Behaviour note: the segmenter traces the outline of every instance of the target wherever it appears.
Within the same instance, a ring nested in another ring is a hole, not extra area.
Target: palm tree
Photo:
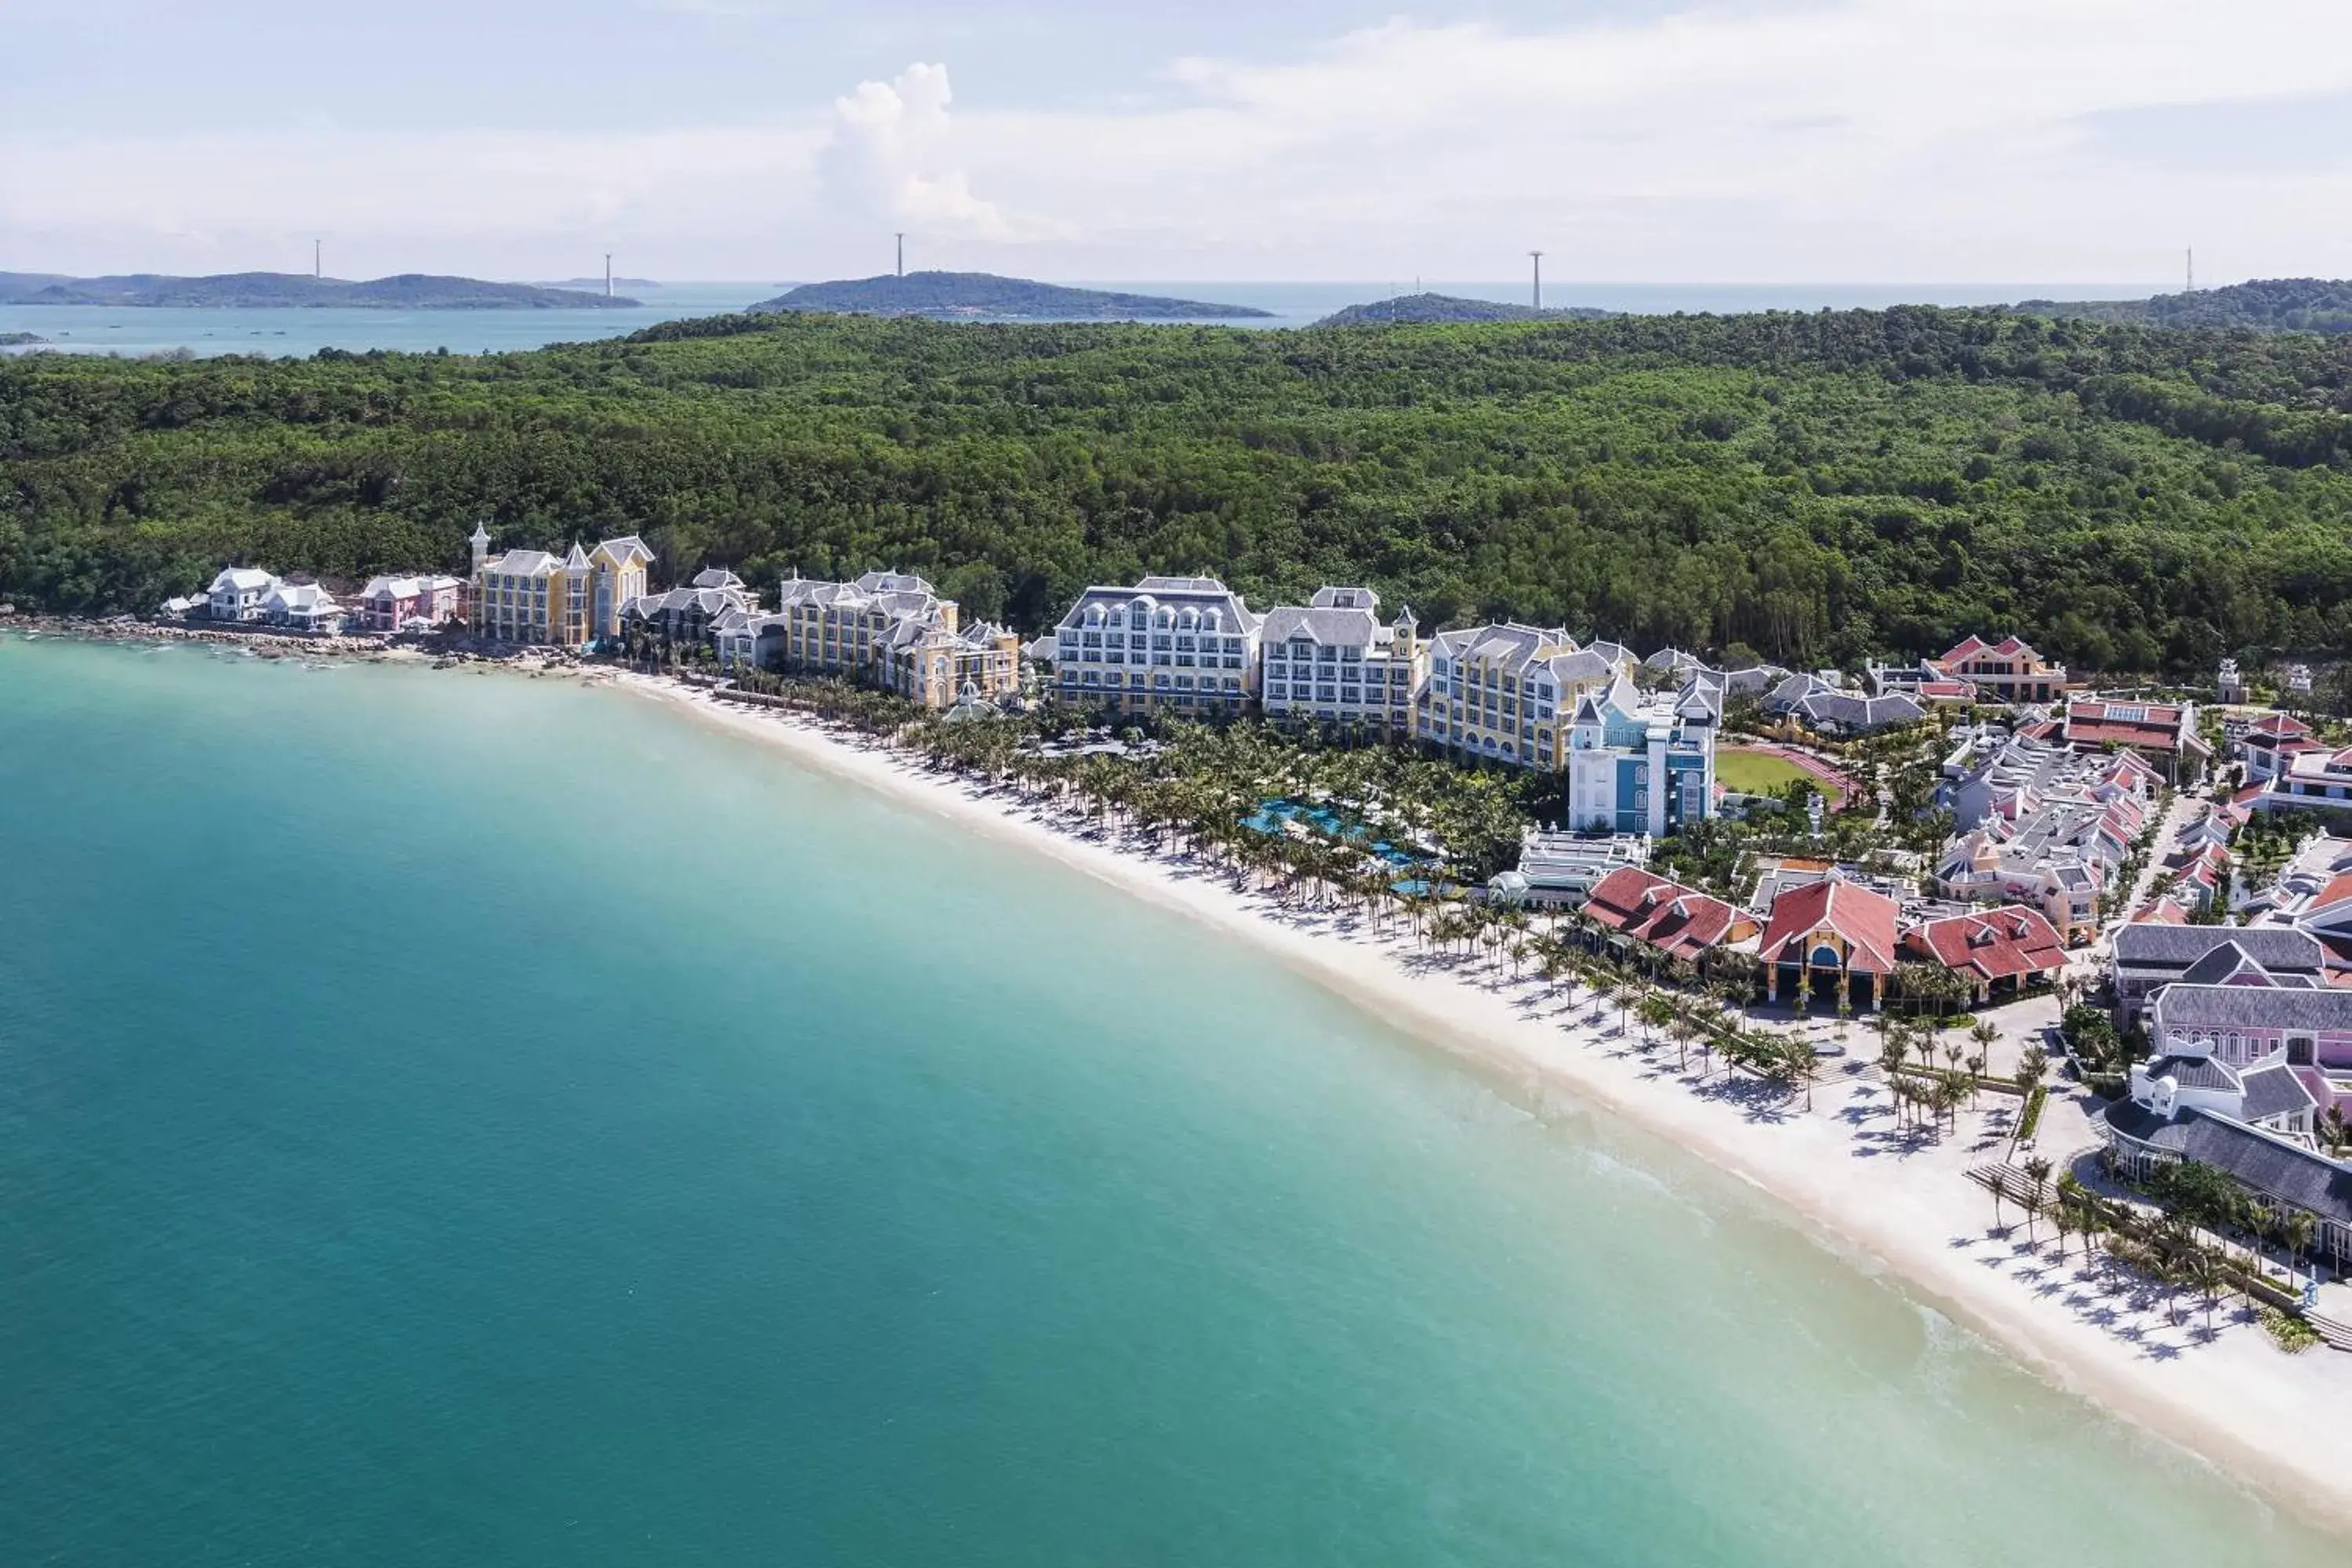
[[[2315,1224],[2313,1215],[2305,1210],[2295,1209],[2285,1215],[2281,1229],[2290,1258],[2290,1287],[2294,1285],[2294,1276],[2315,1237]]]
[[[2034,1221],[2042,1209],[2046,1185],[2053,1168],[2052,1161],[2037,1153],[2026,1161],[2023,1168],[2029,1182],[2027,1210],[2029,1224],[2029,1244],[2033,1243],[2035,1233]]]
[[[1678,1072],[1686,1072],[1688,1046],[1697,1031],[1688,1016],[1678,1010],[1668,1026],[1668,1034],[1676,1043],[1678,1054]]]

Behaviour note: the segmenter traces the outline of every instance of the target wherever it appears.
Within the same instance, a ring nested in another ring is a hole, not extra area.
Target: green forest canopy
[[[753,580],[903,566],[1027,632],[1048,624],[1081,585],[1154,571],[1215,571],[1263,605],[1330,581],[1366,581],[1433,625],[1508,616],[1625,639],[1814,664],[1944,648],[1967,631],[2015,632],[2090,670],[2203,669],[2223,651],[2341,648],[2352,610],[2352,337],[2198,331],[1925,309],[1269,331],[1192,326],[954,324],[848,317],[726,317],[663,325],[626,339],[486,357],[324,353],[308,361],[133,362],[51,354],[0,362],[0,597],[68,611],[146,610],[233,560],[351,581],[387,567],[459,567],[478,518],[505,544],[643,532],[674,575],[720,562]]]

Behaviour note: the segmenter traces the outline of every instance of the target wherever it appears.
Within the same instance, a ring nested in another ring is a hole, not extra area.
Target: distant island
[[[603,277],[536,281],[535,286],[557,290],[572,289],[602,294],[606,283]],[[615,289],[656,289],[665,287],[660,281],[649,279],[616,277],[610,280]]]
[[[922,271],[808,284],[749,307],[752,312],[802,311],[922,316],[938,319],[979,318],[1097,321],[1266,318],[1272,313],[1254,307],[1065,287],[990,274]]]
[[[637,306],[637,300],[596,292],[430,275],[404,274],[361,282],[304,275],[263,272],[191,277],[143,274],[86,278],[0,272],[0,304],[169,308],[329,308],[448,310],[604,309]]]
[[[1527,305],[1424,292],[1348,307],[1317,321],[1318,327],[1550,320],[1601,320],[1619,313],[1591,307],[1540,309]]]
[[[46,344],[50,341],[37,334],[27,331],[0,331],[0,348],[30,346]]]
[[[2159,295],[2145,300],[2074,301],[2023,300],[2009,308],[2019,313],[2050,317],[2125,321],[2179,328],[2242,328],[2336,333],[2352,331],[2352,281],[2310,279],[2257,280],[2193,292]]]

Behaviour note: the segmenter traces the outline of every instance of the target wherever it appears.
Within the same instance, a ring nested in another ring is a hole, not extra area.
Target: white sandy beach
[[[2352,1528],[2352,1467],[2342,1464],[2343,1446],[2324,1436],[2352,1402],[2352,1356],[2323,1349],[2288,1356],[2255,1323],[2229,1321],[2209,1342],[2201,1307],[2184,1297],[2178,1324],[2155,1296],[2108,1295],[2082,1269],[2078,1240],[2063,1267],[2051,1259],[2048,1226],[2035,1252],[2019,1234],[1995,1237],[1991,1197],[1963,1173],[1999,1155],[2007,1110],[1962,1113],[1959,1135],[1932,1142],[1898,1137],[1866,1030],[1855,1026],[1851,1061],[1829,1059],[1812,1109],[1717,1068],[1700,1084],[1697,1056],[1683,1074],[1670,1042],[1642,1050],[1639,1026],[1621,1037],[1614,1009],[1595,1022],[1589,999],[1475,966],[1432,963],[1401,921],[1377,938],[1348,917],[1290,910],[1264,897],[1234,894],[1227,877],[1096,843],[1030,809],[929,771],[905,755],[841,738],[797,714],[724,704],[689,687],[635,675],[619,683],[779,748],[795,759],[1054,857],[1066,864],[1249,941],[1377,1016],[1513,1080],[1566,1092],[1629,1118],[1780,1200],[1816,1239],[1846,1255],[1879,1260],[1917,1297],[2000,1344],[2051,1380],[2197,1453],[2292,1508],[2336,1528]],[[2052,1101],[2039,1143],[2055,1161],[2094,1142],[2080,1108]]]

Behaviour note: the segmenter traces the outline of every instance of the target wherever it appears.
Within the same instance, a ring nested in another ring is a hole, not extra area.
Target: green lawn
[[[1772,754],[1737,749],[1719,749],[1717,757],[1717,779],[1726,789],[1739,793],[1761,795],[1775,794],[1791,783],[1804,779],[1829,793],[1822,781],[1786,759]]]

